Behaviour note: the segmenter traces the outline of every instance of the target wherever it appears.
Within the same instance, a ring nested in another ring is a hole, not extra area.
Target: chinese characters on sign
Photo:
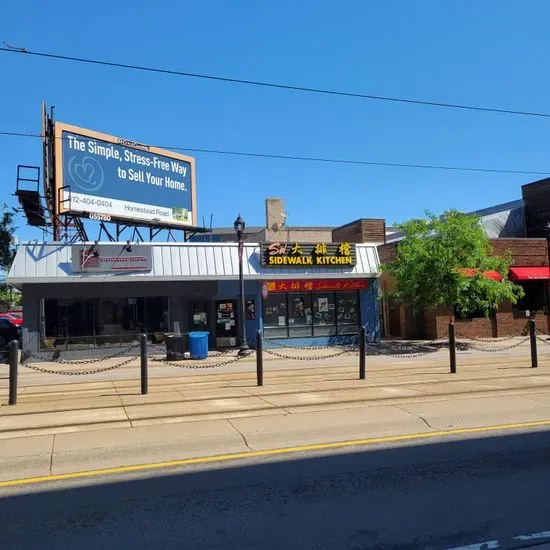
[[[267,282],[267,287],[270,292],[297,292],[320,291],[347,291],[360,290],[368,288],[368,281],[365,279],[321,279],[319,280],[287,280],[271,281]]]
[[[354,244],[346,243],[319,243],[315,244],[297,243],[285,243],[277,242],[275,243],[267,243],[261,245],[261,261],[262,265],[271,267],[284,266],[294,266],[298,267],[307,266],[315,267],[316,266],[339,267],[356,265],[356,250]]]

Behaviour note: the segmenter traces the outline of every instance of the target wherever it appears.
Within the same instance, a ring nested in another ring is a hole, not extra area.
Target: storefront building
[[[32,353],[101,353],[113,347],[131,346],[142,332],[146,332],[152,342],[161,342],[167,332],[208,330],[210,348],[232,347],[239,344],[239,256],[237,243],[103,243],[71,244],[33,242],[20,245],[8,277],[8,282],[23,292],[23,350]],[[341,243],[290,244],[266,243],[261,245],[245,243],[243,257],[247,341],[253,346],[257,330],[261,330],[266,340],[285,340],[288,345],[322,344],[357,333],[360,325],[365,325],[372,338],[379,338],[378,284],[379,263],[376,245]]]
[[[548,287],[550,282],[550,270],[548,260],[548,241],[542,238],[504,238],[491,240],[493,254],[511,257],[512,263],[507,277],[523,288],[525,295],[514,305],[509,302],[505,302],[485,316],[482,312],[473,312],[465,317],[461,317],[450,307],[427,308],[420,311],[415,311],[398,303],[389,296],[392,288],[392,279],[385,274],[380,281],[381,288],[385,297],[382,301],[383,320],[382,331],[384,337],[411,339],[438,339],[447,337],[449,320],[454,320],[456,332],[462,337],[487,338],[512,336],[527,332],[528,319],[535,319],[538,328],[546,332],[550,332],[549,301]],[[382,263],[393,261],[397,254],[398,242],[378,247]],[[500,275],[487,272],[485,276],[491,277]]]

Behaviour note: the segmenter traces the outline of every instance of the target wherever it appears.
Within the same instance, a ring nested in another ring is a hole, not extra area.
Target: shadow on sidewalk
[[[311,454],[252,459],[136,474],[134,478],[119,476],[91,478],[70,482],[31,486],[18,495],[16,489],[4,489],[0,501],[0,537],[2,549],[86,549],[145,548],[220,549],[225,548],[298,549],[440,549],[492,540],[509,540],[511,536],[550,529],[550,430],[526,433],[457,440],[448,439],[404,446],[349,448],[325,455]]]

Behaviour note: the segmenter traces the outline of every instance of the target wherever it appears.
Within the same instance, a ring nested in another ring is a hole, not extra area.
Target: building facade
[[[210,348],[234,347],[240,342],[239,279],[239,246],[234,243],[94,243],[74,244],[31,242],[20,245],[8,277],[8,283],[22,290],[24,315],[23,350],[32,353],[60,353],[97,351],[134,344],[140,333],[146,332],[152,342],[161,341],[166,333],[207,330]],[[350,243],[330,244],[272,243],[278,246],[245,244],[243,254],[246,314],[246,339],[253,346],[256,332],[261,331],[267,340],[284,340],[289,346],[333,342],[358,332],[360,325],[365,325],[374,339],[380,336],[378,304],[379,261],[376,246]]]

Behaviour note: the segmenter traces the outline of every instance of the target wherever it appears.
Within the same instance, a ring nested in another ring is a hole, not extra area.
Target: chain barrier
[[[395,353],[389,352],[379,348],[377,348],[375,344],[367,343],[367,354],[370,348],[376,352],[371,355],[376,355],[387,356],[400,359],[417,358],[429,355],[440,351],[443,347],[448,346],[448,341],[442,341],[440,342],[435,342],[428,344],[424,344],[420,346],[424,348],[428,348],[427,350],[409,353]]]
[[[271,350],[268,348],[263,349],[264,353],[277,357],[285,359],[295,360],[302,361],[310,361],[327,359],[341,356],[348,353],[357,351],[355,347],[349,347],[332,354],[320,356],[308,356],[292,355]],[[295,348],[298,349],[309,349],[307,348]],[[328,349],[324,347],[318,349]]]
[[[161,359],[153,359],[155,362],[164,364],[170,366],[186,369],[209,369],[216,368],[236,363],[243,359],[246,356],[238,356],[233,357],[226,361],[220,362],[213,364],[199,364],[195,365],[178,363]],[[247,356],[252,355],[253,351]]]
[[[134,345],[127,348],[122,349],[115,353],[108,355],[104,355],[96,357],[92,359],[77,359],[73,360],[61,359],[48,359],[25,350],[24,355],[28,358],[32,358],[37,360],[41,362],[52,362],[60,364],[75,365],[84,365],[98,363],[103,361],[120,357],[135,349],[139,347],[138,345]]]
[[[467,343],[468,348],[470,348],[476,351],[492,353],[506,351],[519,347],[531,339],[528,336],[508,346],[503,346],[495,348],[485,348],[477,346]]]
[[[73,376],[80,375],[87,375],[100,373],[110,371],[115,369],[120,368],[138,359],[140,356],[134,356],[114,365],[93,370],[81,371],[65,371],[50,369],[43,368],[35,365],[29,364],[23,364],[23,366],[32,370],[37,371],[43,373],[52,374]]]
[[[510,336],[494,337],[496,338],[486,337],[477,337],[468,335],[455,331],[456,336],[463,339],[475,341],[483,343],[492,343],[490,342],[498,343],[512,340],[519,337],[525,337],[526,335],[525,330],[520,333]]]
[[[537,335],[536,337],[538,341],[539,341],[545,344],[550,346],[550,339],[545,339]]]
[[[354,336],[344,337],[341,341],[334,344],[322,345],[305,345],[299,346],[295,345],[289,346],[287,342],[281,342],[269,339],[264,340],[264,352],[271,345],[274,347],[286,349],[292,346],[292,349],[312,351],[323,350],[334,348],[341,348],[342,346],[353,347],[358,346],[358,335],[352,335]]]

